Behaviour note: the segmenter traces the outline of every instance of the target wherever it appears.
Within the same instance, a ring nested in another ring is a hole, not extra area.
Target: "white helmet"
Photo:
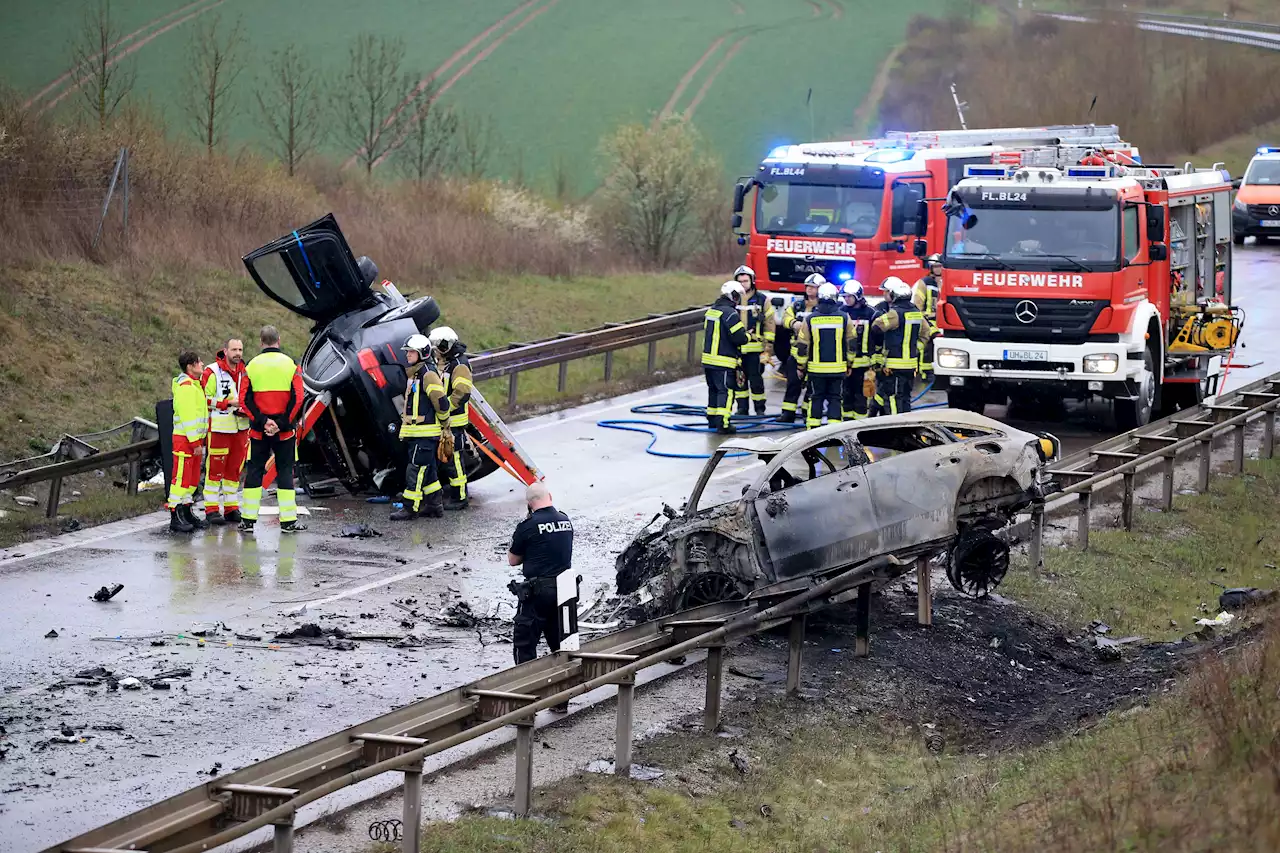
[[[736,301],[740,301],[744,295],[745,291],[741,284],[735,280],[725,282],[720,289],[721,296],[726,296]]]
[[[836,286],[829,282],[825,281],[819,285],[818,292],[818,297],[820,301],[834,301],[838,298],[839,292]]]
[[[882,285],[882,290],[889,295],[891,299],[899,299],[910,295],[911,289],[903,280],[895,276],[891,276],[886,278]]]
[[[739,276],[744,275],[749,276],[753,285],[755,284],[756,276],[753,269],[745,265],[741,265],[734,271],[733,278],[736,281]]]
[[[426,336],[418,333],[409,336],[402,347],[402,351],[415,351],[421,356],[425,356],[431,345],[431,340]]]
[[[843,284],[842,293],[845,296],[863,296],[863,288],[860,282],[855,279],[849,279]]]
[[[818,287],[829,282],[819,273],[813,273],[807,277],[804,283],[807,286],[818,286]]]
[[[430,332],[429,339],[430,344],[438,350],[444,352],[450,350],[457,344],[459,339],[455,331],[446,326],[441,326],[434,329]]]

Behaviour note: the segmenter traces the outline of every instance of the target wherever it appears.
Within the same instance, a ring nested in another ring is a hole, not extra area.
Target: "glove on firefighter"
[[[445,429],[442,434],[437,450],[437,457],[440,462],[447,463],[451,461],[455,451],[455,444],[453,435],[451,430]]]
[[[869,399],[874,398],[876,391],[875,373],[870,370],[865,370],[862,377],[862,382],[863,396]]]

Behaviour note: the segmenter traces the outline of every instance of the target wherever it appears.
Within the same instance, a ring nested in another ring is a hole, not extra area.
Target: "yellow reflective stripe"
[[[456,377],[452,379],[452,385],[456,388],[460,388],[464,389],[473,387],[473,382],[468,377]]]
[[[440,425],[434,423],[430,424],[402,424],[398,435],[402,438],[438,437],[442,434]]]
[[[443,395],[445,391],[443,384],[435,383],[427,385],[425,389],[430,396],[433,391]]]
[[[744,329],[742,322],[737,322],[729,326],[728,331],[732,333],[738,330]]]
[[[296,521],[297,517],[296,495],[296,491],[292,489],[277,489],[277,499],[279,510],[279,517],[282,522]]]
[[[454,427],[466,427],[469,423],[469,415],[465,412],[460,413],[456,413],[449,416],[448,421],[449,426]]]

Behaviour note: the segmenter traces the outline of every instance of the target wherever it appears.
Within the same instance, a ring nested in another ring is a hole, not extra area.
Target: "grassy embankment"
[[[1115,712],[1051,743],[1003,752],[995,734],[989,752],[959,750],[931,756],[922,746],[919,732],[891,721],[790,705],[785,719],[755,721],[742,749],[753,757],[749,776],[719,770],[714,791],[693,795],[680,784],[648,785],[589,775],[554,786],[538,798],[553,820],[521,823],[478,817],[428,828],[422,849],[431,853],[532,853],[607,850],[623,853],[692,853],[696,851],[1044,851],[1244,851],[1280,849],[1280,627],[1271,621],[1240,636],[1237,648],[1200,660],[1188,677],[1149,705]],[[1042,580],[1034,581],[1018,570],[1003,591],[1080,627],[1098,617],[1122,632],[1164,637],[1188,633],[1203,601],[1216,613],[1214,584],[1275,584],[1280,544],[1280,461],[1249,462],[1244,478],[1215,480],[1210,496],[1177,497],[1174,515],[1139,514],[1136,534],[1096,533],[1086,554],[1051,548]],[[668,777],[680,778],[680,767],[667,765]],[[1274,607],[1260,615],[1274,621]]]

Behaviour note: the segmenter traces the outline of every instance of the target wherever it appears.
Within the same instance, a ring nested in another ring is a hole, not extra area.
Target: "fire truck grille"
[[[951,296],[947,301],[956,310],[969,338],[976,341],[1006,341],[1016,343],[1043,343],[1080,344],[1085,342],[1092,327],[1104,307],[1109,304],[1106,300],[973,297]]]
[[[855,263],[854,259],[795,257],[769,255],[767,265],[770,281],[782,283],[803,283],[811,274],[818,273],[833,283],[841,284],[840,273],[847,273],[851,278],[855,273]]]

